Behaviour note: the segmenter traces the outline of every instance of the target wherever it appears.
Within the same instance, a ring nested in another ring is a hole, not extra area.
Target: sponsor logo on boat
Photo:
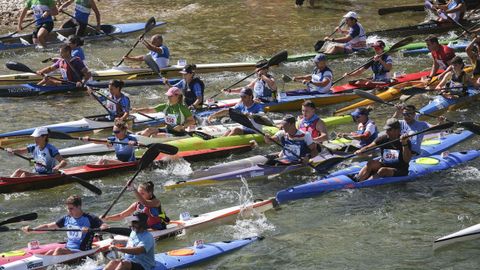
[[[27,269],[29,269],[38,268],[43,266],[43,262],[42,261],[39,261],[35,262],[26,262]]]

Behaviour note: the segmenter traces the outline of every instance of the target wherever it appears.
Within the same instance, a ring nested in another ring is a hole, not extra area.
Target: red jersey
[[[454,50],[446,45],[440,45],[440,49],[435,51],[431,52],[433,59],[438,63],[439,63],[441,69],[445,69],[449,64],[448,63],[451,59],[455,57],[455,53]]]

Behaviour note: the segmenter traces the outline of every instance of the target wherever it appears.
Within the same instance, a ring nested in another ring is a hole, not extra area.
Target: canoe
[[[453,111],[466,106],[476,101],[480,98],[480,91],[470,86],[467,90],[467,95],[463,97],[455,98],[446,98],[440,95],[435,96],[433,100],[419,110],[420,113],[425,114],[439,115],[446,111]]]
[[[476,225],[471,226],[454,233],[444,236],[435,240],[434,243],[433,248],[436,249],[447,246],[452,244],[457,243],[473,240],[480,238],[480,224],[476,224]]]
[[[425,157],[439,154],[460,143],[472,137],[474,133],[467,131],[461,131],[447,134],[443,134],[440,138],[433,138],[427,139],[422,142],[421,149],[422,149],[421,154],[413,158]],[[325,177],[334,177],[340,175],[346,175],[355,174],[359,172],[362,167],[367,163],[363,162],[332,173]]]
[[[135,170],[137,167],[137,161],[132,162],[126,162],[118,164],[99,165],[93,164],[88,164],[80,166],[68,168],[63,170],[63,174],[39,175],[21,178],[0,177],[0,193],[7,193],[20,192],[43,189],[51,188],[62,185],[69,184],[74,182],[67,176],[74,176],[85,180],[96,179],[103,176],[119,173],[125,171]],[[164,154],[159,155],[155,160],[162,162],[168,161],[172,159],[183,158],[188,161],[197,161],[214,158],[224,157],[235,153],[244,152],[252,149],[252,145],[248,144],[233,146],[199,150],[184,151],[180,152],[173,156],[169,156]]]
[[[345,189],[352,189],[369,187],[397,183],[412,181],[420,177],[424,176],[453,167],[474,159],[480,156],[480,151],[474,150],[450,153],[446,156],[436,155],[416,159],[410,162],[409,173],[407,176],[379,178],[358,182],[352,180],[349,175],[340,175],[324,179],[319,179],[313,182],[297,186],[292,187],[282,190],[277,193],[276,198],[279,203],[287,203],[285,202],[301,199],[315,197],[331,191]]]
[[[440,33],[445,33],[449,31],[454,30],[460,29],[457,24],[449,22],[445,22],[429,21],[430,22],[422,23],[417,25],[401,27],[389,29],[375,31],[367,33],[367,36],[383,36],[400,37],[414,35],[418,35]],[[474,26],[479,21],[467,21],[465,20],[460,23],[467,28]]]
[[[33,43],[31,32],[30,34],[16,34],[9,38],[5,36],[0,36],[1,43],[0,44],[0,51],[16,49],[22,49],[33,48],[37,45]],[[124,35],[141,31],[145,29],[145,23],[128,23],[124,24],[105,24],[101,25],[101,30],[112,36],[117,36]],[[75,28],[67,28],[65,29],[55,29],[47,35],[46,42],[47,46],[63,44],[66,37],[75,33]],[[106,39],[111,38],[104,34],[98,34],[93,30],[87,27],[87,34],[82,38],[85,40],[91,41],[93,40]],[[156,27],[161,26],[166,24],[166,22],[156,22]]]
[[[204,185],[217,184],[223,182],[244,179],[248,180],[261,179],[265,178],[270,179],[285,174],[295,172],[300,172],[311,168],[301,164],[278,166],[273,166],[265,165],[268,159],[264,156],[259,155],[252,157],[217,165],[207,169],[193,172],[191,178],[187,180],[168,181],[163,185],[167,189],[171,189],[196,185]],[[440,153],[474,135],[468,131],[464,131],[456,135],[456,133],[445,135],[440,138],[436,135],[432,135],[428,138],[424,138],[422,145],[422,152],[419,157],[428,156]],[[322,154],[312,159],[311,162],[314,166],[323,160],[337,156],[337,153],[320,153]],[[346,169],[339,171],[338,174],[349,174],[356,173],[365,163],[356,166],[352,166]],[[326,171],[331,168],[321,168]]]
[[[205,227],[220,223],[225,223],[234,221],[240,213],[242,218],[247,218],[256,213],[262,213],[276,207],[276,202],[274,198],[270,198],[265,200],[261,200],[251,203],[247,203],[214,211],[198,215],[189,214],[187,211],[182,214],[183,219],[176,220],[172,220],[165,230],[152,230],[150,231],[155,239],[159,240],[176,236],[187,230]],[[24,248],[12,251],[1,253],[0,262],[0,266],[5,267],[7,264],[19,261],[21,266],[21,261],[33,256],[44,253],[61,245],[64,246],[64,243],[51,243],[53,244],[40,245],[39,249],[32,250],[28,248]],[[104,241],[94,242],[103,249],[96,250],[96,252],[105,251],[105,247],[109,246],[112,240],[110,238]],[[124,236],[115,236],[115,240],[120,241],[128,239]],[[54,262],[56,263],[60,263],[71,260],[70,258],[63,258],[65,259]],[[80,255],[87,256],[79,253]]]

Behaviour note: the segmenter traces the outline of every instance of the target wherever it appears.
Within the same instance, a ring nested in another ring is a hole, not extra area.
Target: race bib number
[[[399,157],[400,151],[398,150],[389,149],[385,149],[383,152],[383,154],[382,158],[385,164],[386,163],[396,163],[399,161]]]
[[[177,123],[177,115],[173,114],[167,114],[165,117],[165,122],[168,124],[172,125],[176,125]]]

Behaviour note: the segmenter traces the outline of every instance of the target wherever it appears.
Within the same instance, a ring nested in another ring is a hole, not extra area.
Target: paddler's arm
[[[67,160],[63,158],[60,154],[57,154],[55,157],[55,158],[58,162],[58,163],[53,169],[54,172],[58,172],[61,168],[63,168],[67,166]]]
[[[59,228],[55,222],[51,222],[53,223],[43,224],[33,228],[32,227],[31,229],[29,225],[22,227],[22,231],[25,233],[33,233],[38,234],[45,233],[45,231],[32,231],[32,229],[34,230],[39,229],[55,229]]]
[[[331,81],[331,78],[326,77],[320,82],[314,82],[310,81],[309,83],[316,86],[323,87],[327,86]]]
[[[144,247],[143,246],[131,247],[122,247],[110,246],[110,250],[117,250],[121,252],[133,255],[138,255],[146,253],[146,251]]]
[[[261,75],[261,79],[267,83],[268,87],[274,91],[278,90],[277,89],[277,87],[275,81],[273,77],[269,77],[265,75]]]
[[[143,108],[137,108],[132,110],[133,113],[139,112],[144,113],[154,113],[158,112],[154,109],[156,108],[150,107],[145,107]]]
[[[81,72],[83,75],[82,84],[85,85],[88,80],[92,77],[92,75],[88,68],[86,68],[86,67],[82,69]]]
[[[138,56],[125,56],[122,58],[126,60],[137,61],[144,61],[144,55],[140,55]]]
[[[435,88],[437,90],[445,87],[448,82],[453,74],[453,70],[446,72],[445,74]]]
[[[9,148],[8,148],[5,150],[9,153],[26,154],[28,153],[28,148],[24,147],[24,148],[15,149]]]
[[[473,51],[476,43],[480,42],[480,37],[475,37],[468,45],[465,50],[469,58],[472,65],[475,66],[477,62],[477,56],[475,52]]]
[[[375,55],[373,59],[373,60],[378,62],[384,67],[387,72],[390,72],[392,70],[393,66],[393,65],[390,61],[390,63],[385,62],[380,55]]]
[[[221,110],[216,112],[212,114],[208,117],[208,121],[211,122],[215,119],[221,117],[227,116],[228,114],[228,109],[223,109]]]
[[[312,75],[305,75],[303,76],[295,76],[292,78],[293,80],[298,82],[302,82],[306,80],[307,81],[311,81],[312,77]]]
[[[430,74],[426,77],[429,77],[430,81],[433,77],[438,72],[439,66],[439,65],[435,58],[431,57],[433,58],[433,63]]]
[[[96,19],[97,25],[97,30],[100,30],[101,28],[101,17],[98,7],[96,5],[94,0],[90,0],[91,9],[94,11]]]
[[[369,149],[373,148],[377,146],[376,142],[375,141],[370,144],[365,146],[354,152],[354,154],[359,155],[357,154],[361,154],[369,150]]]
[[[29,9],[26,6],[22,11],[19,18],[18,22],[17,31],[22,31],[23,29],[22,25],[25,17]]]
[[[67,7],[75,1],[73,0],[68,0],[58,7],[58,11],[61,12]],[[91,2],[93,2],[92,0]]]
[[[35,72],[38,74],[42,76],[43,76],[51,72],[57,70],[55,69],[59,69],[53,65],[51,66],[49,66],[44,68],[37,71]]]
[[[119,213],[102,218],[102,221],[120,221],[127,217],[131,215],[135,212],[136,208],[136,203],[132,203],[128,208],[123,211]]]
[[[329,138],[327,129],[325,124],[323,120],[319,119],[319,120],[316,125],[316,129],[320,132],[320,136],[313,138],[313,139],[315,142],[320,144],[321,142],[328,141]]]
[[[451,9],[447,9],[446,8],[445,13],[454,13],[458,11],[464,11],[465,9],[465,4],[463,3],[461,3],[459,4],[453,8]]]
[[[409,141],[408,134],[405,134],[400,137],[403,151],[403,161],[407,163],[409,163],[412,157],[411,146],[411,145]]]
[[[141,193],[138,193],[137,189],[134,189],[133,192],[138,201],[143,205],[146,206],[150,208],[155,207],[160,207],[161,205],[160,201],[156,198],[149,200],[144,199],[140,194]]]

